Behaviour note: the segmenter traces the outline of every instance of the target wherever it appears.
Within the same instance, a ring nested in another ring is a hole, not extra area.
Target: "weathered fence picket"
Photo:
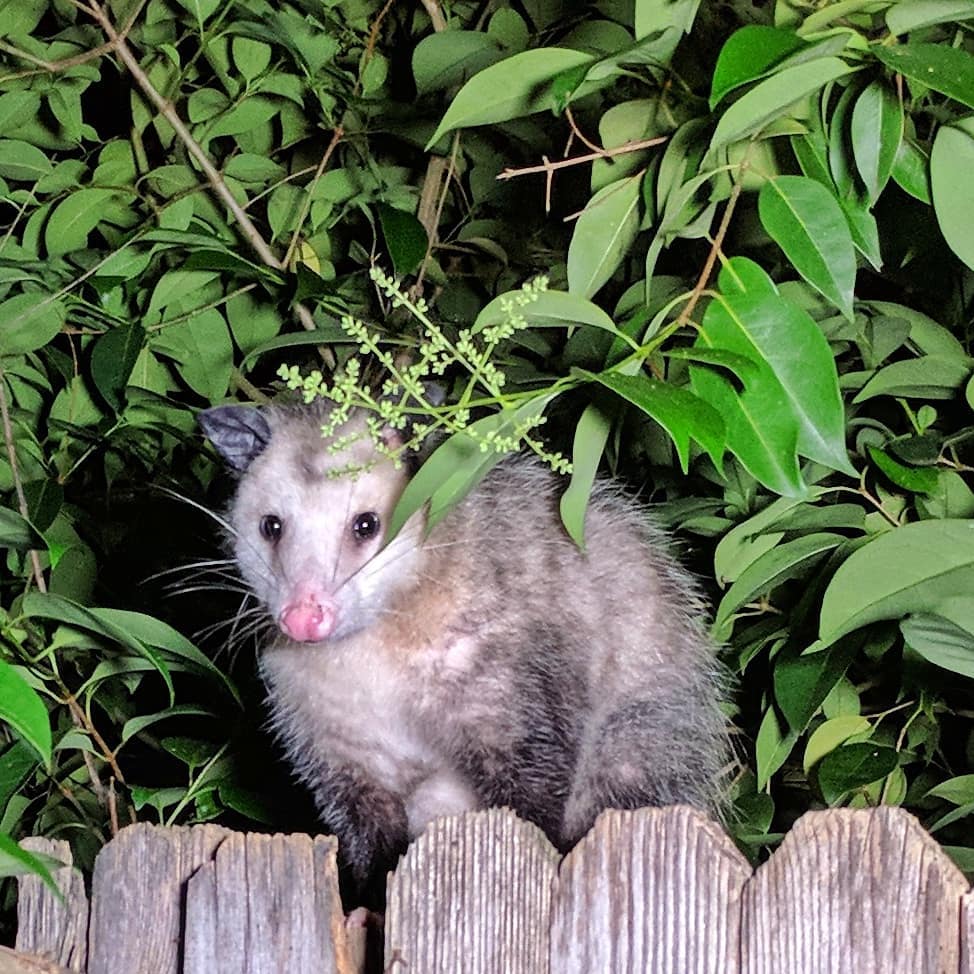
[[[415,842],[388,883],[384,956],[371,958],[371,969],[396,974],[773,974],[974,974],[974,894],[956,868],[911,815],[896,808],[810,812],[799,821],[770,860],[753,871],[718,825],[690,809],[675,808],[603,813],[590,834],[562,861],[540,831],[502,809],[437,821]],[[92,885],[90,918],[79,873],[68,866],[57,871],[57,881],[67,895],[63,906],[32,876],[21,880],[17,953],[0,949],[0,974],[77,971],[89,974],[201,974],[357,974],[365,969],[362,924],[347,924],[338,898],[334,840],[320,837],[245,835],[210,826],[175,829],[138,825],[124,830],[98,855]],[[64,845],[29,839],[31,847],[65,858]]]

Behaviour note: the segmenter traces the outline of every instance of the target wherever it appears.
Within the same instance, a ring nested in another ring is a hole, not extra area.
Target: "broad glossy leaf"
[[[115,194],[113,190],[92,188],[85,188],[74,192],[56,206],[47,224],[45,231],[45,240],[47,252],[51,256],[57,256],[86,248],[89,234],[103,218],[105,205]]]
[[[857,715],[838,716],[820,724],[808,739],[803,759],[803,768],[806,773],[824,757],[851,738],[869,731],[871,726],[867,718]]]
[[[25,616],[49,619],[96,633],[133,651],[147,661],[162,677],[166,684],[172,703],[173,687],[171,677],[166,663],[156,650],[109,619],[99,618],[93,611],[66,598],[50,593],[35,592],[27,593],[23,600],[23,612]]]
[[[48,344],[64,327],[66,317],[63,303],[42,292],[31,292],[12,297],[0,303],[0,355],[16,355],[37,350]]]
[[[974,679],[974,633],[936,614],[918,613],[909,616],[900,622],[900,629],[907,645],[930,662],[949,671]]]
[[[522,290],[514,290],[498,296],[489,302],[478,315],[472,328],[472,333],[476,334],[485,328],[498,325],[505,321],[509,313],[505,308],[509,306],[512,312],[523,316],[530,327],[571,327],[577,325],[587,325],[619,335],[619,331],[610,317],[602,308],[585,298],[564,291],[546,290],[527,301]]]
[[[844,447],[844,415],[833,356],[820,329],[800,307],[781,297],[771,280],[755,263],[742,258],[733,258],[721,272],[719,282],[721,292],[707,307],[697,345],[721,348],[744,355],[757,365],[757,374],[740,394],[721,378],[699,368],[691,368],[693,390],[717,408],[727,423],[727,444],[753,475],[780,494],[788,496],[802,496],[806,492],[799,475],[796,452],[844,472],[852,471]]]
[[[691,28],[700,0],[639,0],[635,0],[634,20],[636,38],[641,39],[657,32],[662,32],[668,29],[685,33]]]
[[[861,641],[844,640],[822,652],[800,654],[793,651],[776,659],[774,670],[774,695],[789,726],[796,733],[802,733],[819,710],[826,698],[843,677]]]
[[[610,184],[594,195],[576,221],[567,255],[567,274],[570,293],[588,298],[595,294],[611,277],[631,248],[639,229],[639,208],[642,173]]]
[[[956,805],[960,805],[974,802],[974,774],[966,774],[953,777],[931,788],[925,793],[924,797],[936,797],[941,798]]]
[[[954,519],[922,521],[905,525],[881,535],[857,550],[840,566],[825,592],[820,613],[819,636],[820,642],[829,645],[845,634],[879,620],[897,619],[916,613],[940,615],[965,628],[974,628],[974,532],[974,520]]]
[[[831,805],[837,802],[848,792],[886,777],[898,767],[899,759],[896,749],[876,744],[864,742],[843,745],[830,753],[820,763],[818,773],[819,786],[826,802]]]
[[[971,373],[971,361],[966,358],[949,358],[937,355],[926,355],[918,358],[895,362],[879,370],[866,384],[855,397],[854,402],[858,403],[880,395],[898,396],[910,398],[914,397],[926,399],[950,399],[955,396]]]
[[[46,546],[43,539],[30,523],[18,513],[6,507],[0,507],[0,548],[9,548],[17,550],[28,550],[32,548],[43,550]]]
[[[970,268],[974,269],[974,195],[970,191],[971,176],[974,171],[974,119],[967,118],[939,128],[934,139],[930,160],[930,179],[934,211],[943,236],[954,253]]]
[[[790,730],[784,735],[773,707],[769,707],[765,713],[756,738],[755,746],[757,789],[763,789],[772,776],[781,768],[793,749],[798,737],[797,733]]]
[[[409,482],[394,510],[388,526],[388,538],[394,538],[408,519],[425,505],[429,504],[427,523],[429,529],[486,476],[490,469],[503,459],[503,455],[490,449],[481,450],[479,442],[464,431],[450,436],[425,461]],[[491,414],[470,425],[481,438],[492,431],[500,436],[512,435],[515,429],[526,421],[541,415],[556,394],[549,393],[529,400],[517,409]]]
[[[857,168],[865,186],[871,203],[878,198],[890,176],[902,139],[904,125],[902,107],[894,94],[884,82],[874,81],[865,88],[856,100],[853,110],[850,129],[853,153]]]
[[[771,121],[778,118],[789,107],[830,82],[850,72],[852,68],[837,57],[826,57],[783,69],[758,84],[727,109],[719,121],[710,144],[710,153],[734,141],[758,131]]]
[[[146,333],[137,321],[112,328],[96,340],[91,351],[91,377],[101,394],[116,413],[121,411],[124,401],[124,391],[141,351]]]
[[[930,188],[929,159],[926,153],[910,140],[905,138],[901,140],[891,173],[893,179],[904,191],[922,202],[930,204],[932,200]]]
[[[750,24],[738,29],[727,39],[720,51],[713,75],[709,102],[711,111],[728,92],[763,75],[782,59],[806,46],[806,42],[790,31],[762,25]]]
[[[18,670],[5,661],[0,660],[0,720],[9,725],[20,737],[34,748],[46,765],[50,766],[52,747],[51,727],[47,709],[38,693],[30,686]]]
[[[412,68],[418,94],[423,94],[452,87],[466,82],[471,76],[502,59],[505,51],[491,35],[481,31],[459,30],[448,30],[428,35],[417,44],[412,54]]]
[[[39,148],[25,141],[13,139],[0,139],[0,177],[20,182],[35,182],[42,177],[50,174],[53,170],[53,166],[47,157]]]
[[[720,631],[737,610],[760,595],[769,593],[784,581],[803,575],[822,558],[845,540],[841,535],[824,532],[803,536],[777,546],[763,554],[743,570],[719,603],[714,625]]]
[[[916,493],[929,493],[935,490],[938,484],[938,475],[937,471],[928,467],[912,467],[901,464],[884,451],[870,445],[868,449],[869,455],[875,464],[894,484]]]
[[[501,122],[525,116],[551,107],[551,83],[563,72],[578,68],[591,62],[591,56],[581,52],[554,47],[526,51],[508,58],[481,71],[464,85],[453,100],[428,144],[427,150],[446,133],[459,128]]]
[[[5,832],[0,832],[0,877],[14,876],[33,873],[39,877],[54,895],[57,900],[63,896],[49,868],[57,861],[47,855],[36,854],[24,849]]]
[[[847,221],[832,193],[819,182],[805,176],[784,176],[768,179],[759,193],[759,214],[763,225],[801,275],[835,305],[851,321],[853,314],[853,296],[856,273],[855,249]]]
[[[968,20],[974,18],[974,4],[969,0],[900,0],[886,9],[885,19],[891,34],[902,35],[917,29],[939,23]]]
[[[629,375],[613,371],[598,374],[577,370],[581,374],[601,384],[635,405],[658,422],[668,433],[674,444],[684,473],[689,469],[689,443],[692,438],[701,445],[711,457],[717,467],[721,466],[724,447],[724,424],[716,410],[686,389],[669,384],[643,374]]]
[[[892,46],[874,44],[870,49],[875,56],[893,70],[926,87],[946,95],[969,107],[974,109],[974,57],[965,51],[946,44],[928,43],[909,43]]]
[[[179,374],[189,386],[211,402],[219,400],[227,391],[233,368],[233,348],[228,326],[221,313],[215,308],[208,308],[183,321],[168,325],[151,339],[151,348],[172,355],[177,361]]]
[[[611,425],[610,417],[593,403],[588,405],[579,419],[573,439],[572,472],[570,483],[560,498],[560,514],[566,529],[580,549],[585,549],[584,521],[590,495]]]
[[[379,220],[396,276],[402,277],[415,271],[425,256],[429,245],[428,236],[422,224],[415,215],[384,204],[379,204],[378,209]]]

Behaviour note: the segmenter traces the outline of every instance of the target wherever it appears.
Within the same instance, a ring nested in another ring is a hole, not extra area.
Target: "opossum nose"
[[[335,605],[308,600],[287,604],[281,612],[278,620],[281,630],[292,639],[302,642],[317,642],[327,639],[335,628],[337,617]]]

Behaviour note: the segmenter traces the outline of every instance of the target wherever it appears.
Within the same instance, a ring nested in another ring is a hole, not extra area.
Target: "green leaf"
[[[810,62],[787,67],[777,72],[748,91],[725,111],[718,123],[709,147],[710,154],[732,142],[754,133],[782,115],[788,107],[805,98],[828,83],[849,73],[853,69],[836,57],[824,57]]]
[[[843,677],[861,641],[844,640],[824,651],[801,654],[791,651],[776,660],[774,670],[774,692],[775,698],[791,729],[798,735],[803,732],[833,689]]]
[[[845,540],[842,536],[826,532],[806,535],[779,545],[760,556],[742,572],[721,600],[714,623],[714,628],[720,632],[736,611],[758,596],[772,591],[784,581],[803,575],[822,558]]]
[[[853,296],[856,273],[855,249],[848,224],[841,208],[830,191],[817,181],[808,177],[783,175],[764,182],[759,195],[759,214],[763,225],[801,275],[835,305],[851,321],[853,316]]]
[[[927,204],[932,203],[929,172],[929,157],[913,142],[905,138],[901,140],[891,173],[893,179],[903,190],[915,198]]]
[[[907,645],[930,662],[946,670],[974,679],[974,633],[936,614],[916,613],[902,620],[900,624],[900,630]]]
[[[4,832],[0,832],[0,877],[33,874],[37,875],[51,891],[59,901],[64,898],[49,868],[60,864],[50,856],[32,853],[23,848]]]
[[[668,30],[686,33],[690,31],[700,0],[635,0],[634,19],[635,37],[639,39]]]
[[[851,127],[852,147],[856,165],[867,191],[870,204],[876,201],[890,177],[903,135],[904,124],[902,108],[896,96],[884,82],[875,81],[868,85],[857,98],[852,112]]]
[[[47,710],[41,697],[27,682],[17,668],[0,659],[0,721],[6,722],[21,738],[35,749],[46,766],[50,767],[52,751],[52,740],[50,722]]]
[[[219,400],[227,391],[233,369],[233,348],[228,326],[217,308],[208,308],[186,320],[168,326],[150,341],[153,348],[174,356],[179,364],[178,371],[185,382],[195,391],[211,402]]]
[[[22,609],[24,616],[51,619],[73,627],[93,632],[131,650],[148,661],[164,680],[170,695],[170,703],[174,692],[169,668],[157,651],[121,626],[115,624],[109,619],[99,618],[96,611],[52,593],[35,592],[30,592],[24,597]]]
[[[761,791],[770,779],[781,767],[787,759],[795,745],[798,735],[793,731],[783,734],[773,707],[769,707],[765,713],[756,738],[755,747],[757,787]]]
[[[0,135],[4,135],[18,128],[39,112],[41,103],[40,95],[33,91],[21,91],[13,90],[0,94]]]
[[[727,40],[721,49],[713,74],[709,104],[711,110],[733,89],[756,79],[767,73],[774,65],[789,55],[807,46],[805,42],[792,32],[768,26],[750,24],[736,30]]]
[[[428,503],[427,526],[429,530],[485,476],[503,458],[503,454],[491,450],[481,451],[479,441],[464,431],[447,438],[424,462],[417,473],[412,477],[394,509],[387,531],[387,539],[393,539],[409,518]],[[528,400],[516,410],[506,410],[488,415],[469,425],[481,437],[492,431],[499,436],[511,435],[521,423],[541,415],[556,393],[547,393]]]
[[[591,402],[584,410],[577,424],[573,441],[572,472],[570,484],[560,498],[560,512],[563,524],[578,547],[584,550],[585,545],[584,530],[585,515],[591,492],[611,425],[610,417]]]
[[[931,788],[925,793],[924,797],[937,797],[956,805],[974,803],[974,774],[967,774],[953,777]]]
[[[146,333],[138,322],[134,322],[115,327],[98,338],[92,347],[91,356],[91,377],[99,391],[111,408],[117,413],[121,412],[124,402],[124,392],[142,348]]]
[[[880,535],[855,552],[840,566],[823,596],[819,627],[819,640],[827,646],[845,634],[877,621],[900,618],[915,613],[940,615],[965,628],[974,629],[974,602],[969,595],[974,589],[974,520],[955,519],[912,523]]]
[[[45,243],[49,256],[60,256],[86,247],[89,234],[104,217],[104,210],[106,202],[115,195],[114,191],[105,189],[88,188],[76,191],[56,206],[48,221],[45,231]]]
[[[818,773],[819,786],[826,803],[833,805],[849,792],[886,777],[898,767],[899,761],[898,752],[893,748],[864,742],[843,745],[830,753],[820,763]]]
[[[642,173],[611,183],[593,196],[577,220],[568,250],[567,265],[568,287],[570,293],[586,298],[591,297],[609,280],[633,245],[639,228],[639,209]]]
[[[265,42],[242,36],[235,36],[231,42],[231,49],[234,62],[241,73],[248,81],[254,80],[266,71],[270,64],[273,52],[271,46]]]
[[[939,480],[937,471],[926,467],[912,467],[901,464],[882,450],[870,445],[867,450],[871,458],[876,465],[894,484],[916,493],[931,493],[937,488]]]
[[[451,103],[426,147],[428,151],[444,134],[459,128],[501,122],[525,116],[552,107],[551,86],[560,74],[590,63],[593,59],[588,54],[555,47],[550,47],[522,52],[489,67],[478,73],[463,86]]]
[[[0,548],[9,548],[17,550],[28,550],[32,549],[43,550],[47,547],[40,534],[29,521],[25,519],[18,513],[5,507],[0,507]]]
[[[472,334],[503,323],[511,313],[522,315],[530,328],[569,327],[577,325],[586,325],[604,330],[618,336],[620,332],[610,317],[602,308],[585,298],[567,292],[548,289],[539,293],[532,300],[524,301],[524,293],[520,290],[506,292],[491,300],[479,313],[472,328]]]
[[[503,59],[504,51],[496,39],[480,31],[448,30],[428,35],[417,44],[412,54],[412,67],[418,95],[422,95],[460,85],[478,72]]]
[[[958,392],[971,373],[971,362],[966,358],[949,358],[938,355],[926,355],[919,358],[895,362],[879,370],[858,393],[853,401],[858,403],[880,395],[928,399],[952,399]]]
[[[869,731],[871,726],[867,718],[856,715],[849,715],[837,717],[827,720],[817,727],[807,743],[803,759],[803,768],[806,773],[823,758],[851,738]]]
[[[974,167],[974,118],[967,118],[939,128],[934,139],[930,160],[930,177],[933,206],[941,232],[953,252],[970,268],[974,269],[974,196],[969,190],[970,177]]]
[[[396,276],[400,278],[415,271],[425,257],[429,246],[429,240],[425,229],[420,221],[413,215],[380,202],[378,209],[379,220]]]
[[[61,331],[65,324],[65,311],[63,303],[42,292],[31,292],[15,296],[0,303],[0,355],[17,355],[36,350],[45,346]]]
[[[41,150],[27,142],[13,139],[0,139],[0,177],[20,182],[33,182],[54,171],[52,164]]]
[[[887,8],[885,15],[887,26],[892,35],[901,35],[925,27],[940,23],[968,20],[974,18],[974,4],[969,0],[900,0]]]
[[[964,50],[955,48],[948,44],[926,43],[910,43],[890,47],[876,43],[870,49],[876,57],[894,71],[928,88],[941,93],[969,107],[974,109],[974,58]]]
[[[684,473],[689,469],[689,443],[692,438],[705,449],[719,469],[722,461],[724,446],[724,425],[718,412],[687,389],[669,384],[642,374],[630,376],[614,370],[597,374],[578,369],[577,373],[599,383],[638,407],[662,426],[673,441]]]
[[[740,393],[711,371],[691,367],[692,389],[718,410],[727,425],[727,445],[753,475],[782,496],[804,496],[806,491],[799,474],[796,452],[844,472],[853,472],[846,455],[844,443],[845,424],[834,359],[821,330],[800,307],[781,297],[771,280],[756,264],[743,258],[733,258],[719,274],[720,293],[708,306],[697,341],[700,346],[726,349],[754,361],[757,373]]]

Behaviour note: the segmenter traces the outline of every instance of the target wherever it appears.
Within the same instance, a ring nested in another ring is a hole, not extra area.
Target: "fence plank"
[[[213,825],[167,828],[143,824],[125,827],[99,854],[94,868],[89,936],[89,974],[176,974],[180,971],[182,920],[186,881],[199,867],[211,859],[219,844],[232,833]]]
[[[740,896],[752,870],[719,825],[693,809],[678,806],[664,809],[610,810],[599,816],[592,831],[570,852],[562,864],[555,898],[551,969],[561,974],[681,972],[731,974],[739,970]]]
[[[18,929],[15,947],[19,951],[36,955],[72,971],[83,972],[87,961],[88,902],[81,872],[74,868],[69,844],[64,840],[54,840],[31,836],[20,843],[27,851],[47,854],[66,864],[51,872],[64,898],[63,902],[58,900],[38,876],[31,874],[21,876],[18,885]]]
[[[201,867],[188,883],[184,974],[349,974],[354,970],[346,948],[344,920],[338,889],[335,838],[303,835],[237,834],[230,836],[217,851],[213,861]]]
[[[807,813],[794,826],[772,858],[760,867],[744,891],[744,974],[835,974],[848,971],[857,974],[954,974],[959,963],[960,898],[967,888],[963,876],[912,816],[902,810],[888,807],[871,810],[838,809]]]
[[[548,970],[551,907],[558,855],[538,827],[520,820],[508,809],[491,810],[436,820],[410,848],[388,884],[384,970],[389,974],[436,974],[461,971],[465,974],[545,974]]]
[[[962,898],[961,911],[961,951],[960,974],[974,974],[974,891],[970,891]]]

